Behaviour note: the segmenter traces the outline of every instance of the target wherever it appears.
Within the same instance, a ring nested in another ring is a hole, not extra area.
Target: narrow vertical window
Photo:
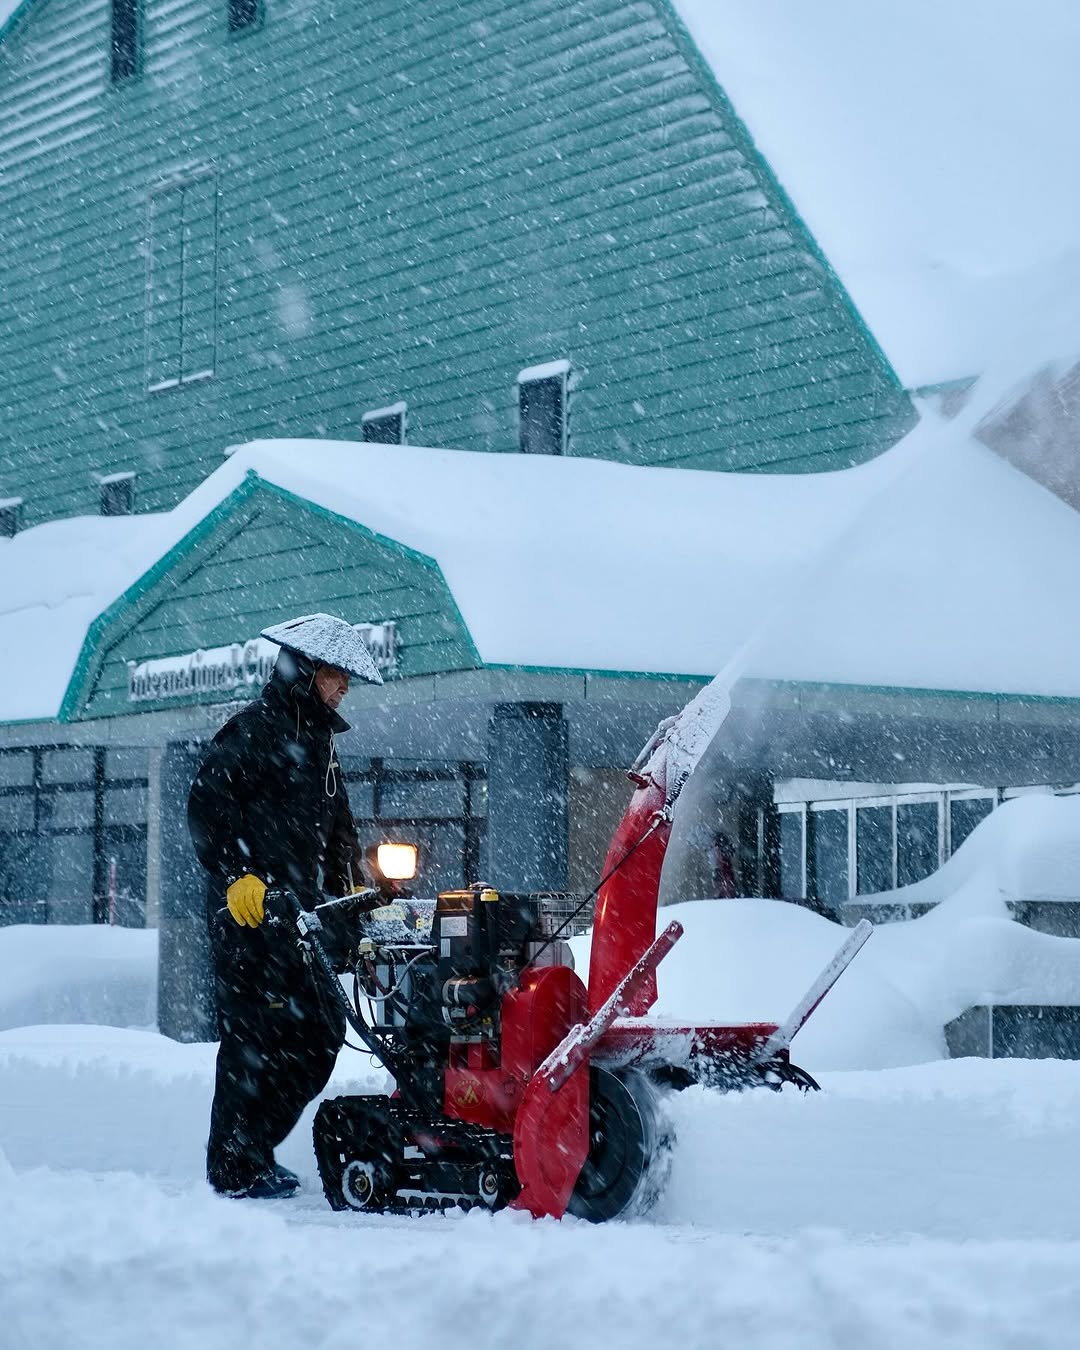
[[[100,491],[100,515],[105,516],[115,516],[131,514],[133,510],[135,472],[126,472],[105,476],[99,479]]]
[[[0,538],[10,538],[15,536],[18,531],[20,522],[20,510],[23,500],[22,498],[9,498],[0,500]]]
[[[262,18],[262,0],[228,0],[228,27],[230,32],[238,32],[258,25]]]
[[[860,895],[890,891],[894,886],[894,859],[895,847],[892,805],[877,805],[857,806],[855,811],[856,849],[856,893]]]
[[[111,0],[111,78],[115,84],[138,76],[140,65],[141,27],[141,0]]]
[[[541,366],[531,367],[519,373],[517,380],[519,396],[519,449],[521,453],[557,455],[565,454],[567,442],[566,387],[569,362],[562,360]]]
[[[366,442],[390,444],[405,444],[406,414],[407,409],[404,401],[388,407],[364,413],[362,417],[362,439]]]
[[[813,897],[836,910],[849,899],[850,856],[849,833],[850,813],[845,803],[842,807],[824,806],[816,807],[811,811],[809,821],[809,862],[812,868]]]
[[[150,198],[147,257],[146,320],[147,391],[159,391],[214,375],[216,356],[216,283],[217,193],[216,176],[208,173],[158,189]]]
[[[940,801],[904,801],[897,804],[896,813],[897,859],[897,886],[910,885],[928,876],[941,865],[940,846]]]
[[[782,810],[779,816],[780,840],[780,895],[791,900],[806,896],[805,866],[805,807]]]

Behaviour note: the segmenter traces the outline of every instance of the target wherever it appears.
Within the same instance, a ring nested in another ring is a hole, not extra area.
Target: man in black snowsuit
[[[362,857],[335,750],[335,737],[349,727],[335,710],[353,675],[372,683],[382,683],[367,648],[349,624],[327,615],[311,615],[265,630],[262,635],[282,646],[272,676],[259,697],[223,725],[207,749],[190,792],[187,820],[196,854],[209,873],[208,918],[215,971],[220,1042],[207,1153],[207,1178],[218,1192],[264,1198],[287,1196],[298,1188],[297,1176],[275,1162],[274,1151],[295,1126],[304,1108],[325,1087],[344,1038],[344,1020],[320,992],[298,948],[293,923],[264,903],[268,888],[288,889],[309,911],[328,893],[339,897],[360,886]]]

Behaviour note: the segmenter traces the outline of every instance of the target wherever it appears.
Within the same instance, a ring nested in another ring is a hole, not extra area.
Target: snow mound
[[[158,937],[156,931],[104,926],[18,925],[0,928],[0,1030],[22,1026],[52,1023],[95,1024],[117,1027],[144,1027],[156,1025]]]

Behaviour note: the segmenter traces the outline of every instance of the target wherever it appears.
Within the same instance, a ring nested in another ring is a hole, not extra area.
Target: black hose
[[[312,972],[318,994],[321,1000],[329,998],[345,1016],[347,1024],[351,1026],[365,1046],[385,1067],[400,1084],[404,1070],[395,1053],[384,1040],[371,1031],[354,1011],[329,958],[316,933],[304,927],[300,941],[310,953],[320,973]],[[286,890],[275,890],[273,894],[282,896],[297,926],[308,914],[294,894]]]

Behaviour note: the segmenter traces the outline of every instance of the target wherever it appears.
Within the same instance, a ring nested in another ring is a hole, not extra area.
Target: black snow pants
[[[317,973],[304,964],[290,926],[266,920],[258,929],[242,928],[223,910],[211,916],[210,929],[218,1007],[219,1048],[207,1152],[207,1179],[219,1191],[243,1190],[274,1165],[274,1150],[296,1125],[305,1107],[325,1087],[344,1039],[344,1018],[318,990]]]

